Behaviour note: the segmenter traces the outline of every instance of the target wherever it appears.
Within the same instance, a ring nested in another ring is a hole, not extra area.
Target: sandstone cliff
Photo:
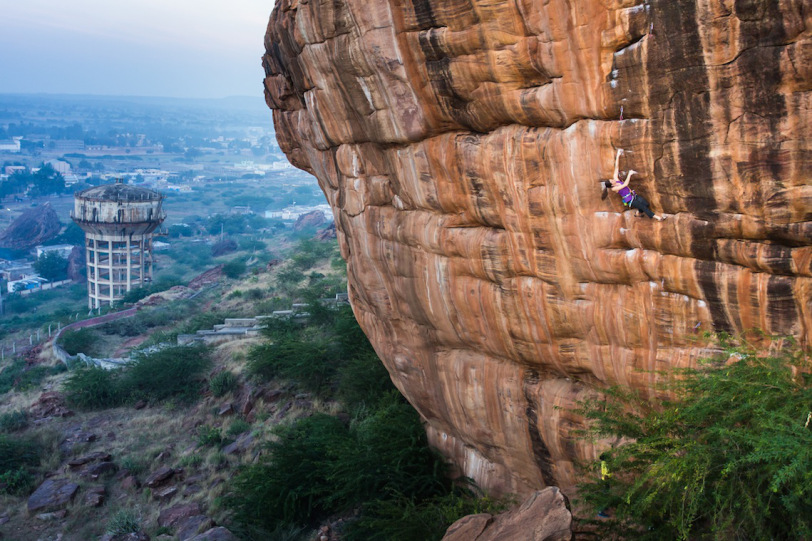
[[[484,487],[521,494],[555,483],[567,490],[574,481],[573,460],[592,457],[595,449],[572,435],[579,422],[566,408],[595,388],[620,383],[654,395],[655,370],[689,365],[706,352],[694,329],[736,332],[752,328],[795,336],[808,344],[812,330],[812,143],[812,10],[806,0],[582,0],[281,0],[272,14],[265,40],[265,89],[280,144],[294,165],[314,173],[334,210],[342,253],[347,260],[352,304],[356,314],[398,386],[427,421],[430,440]],[[616,148],[626,149],[620,167],[639,171],[631,185],[670,218],[661,223],[626,212],[616,196],[602,200],[598,181],[611,176]]]

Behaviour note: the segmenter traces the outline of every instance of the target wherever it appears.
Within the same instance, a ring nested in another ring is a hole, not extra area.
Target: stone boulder
[[[337,238],[336,227],[335,222],[331,222],[328,226],[321,230],[317,232],[314,238],[318,240],[329,240]]]
[[[39,420],[51,417],[67,417],[73,415],[73,412],[66,407],[64,396],[58,392],[52,391],[48,391],[42,393],[38,399],[29,407],[29,415],[32,420]]]
[[[202,511],[198,503],[193,502],[191,503],[185,503],[177,504],[171,507],[162,510],[159,515],[158,520],[158,525],[162,527],[173,528],[177,525],[177,523],[191,516],[201,515]]]
[[[40,513],[44,513],[61,510],[71,502],[79,489],[79,486],[67,479],[61,479],[51,478],[45,480],[31,495],[28,499],[27,508],[29,515],[34,515]]]
[[[68,258],[68,265],[67,274],[69,279],[75,281],[80,281],[85,278],[83,271],[86,266],[86,258],[83,247],[78,246],[74,246]]]
[[[147,477],[144,483],[147,487],[153,488],[158,487],[168,482],[174,475],[176,473],[174,469],[170,467],[161,467]]]
[[[7,229],[0,233],[0,247],[16,250],[27,250],[51,240],[58,235],[61,229],[61,224],[55,211],[48,202],[39,206],[25,210],[22,214],[11,223]]]
[[[195,536],[191,538],[191,541],[237,541],[238,538],[227,529],[223,527],[215,527]]]
[[[572,537],[571,525],[572,517],[567,500],[557,487],[548,487],[541,491],[535,492],[516,509],[498,515],[484,514],[471,515],[461,518],[449,527],[442,541],[569,541]]]
[[[176,536],[179,541],[185,541],[195,537],[201,533],[208,531],[215,527],[213,520],[207,516],[203,515],[193,515],[178,522],[176,530]]]
[[[319,210],[316,210],[300,215],[297,219],[293,226],[293,230],[297,232],[311,228],[316,228],[324,224],[326,220],[323,212]]]

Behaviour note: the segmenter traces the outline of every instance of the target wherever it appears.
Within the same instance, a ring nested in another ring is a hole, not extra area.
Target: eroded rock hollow
[[[298,0],[279,0],[271,18],[265,40],[265,89],[280,144],[293,164],[315,175],[334,210],[342,253],[347,261],[353,309],[398,387],[426,419],[430,441],[458,464],[462,472],[490,490],[526,494],[546,485],[573,486],[575,459],[592,457],[596,449],[573,435],[580,421],[567,409],[593,389],[619,383],[654,395],[658,370],[690,365],[707,352],[698,334],[706,330],[738,332],[753,328],[794,336],[808,344],[812,327],[812,161],[812,9],[806,0]],[[637,171],[631,186],[650,201],[654,212],[668,214],[664,223],[634,216],[614,193],[602,200],[599,181],[611,177],[617,148],[625,149],[620,169]]]

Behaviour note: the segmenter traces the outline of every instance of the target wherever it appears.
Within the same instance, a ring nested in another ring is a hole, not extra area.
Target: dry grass
[[[316,411],[335,413],[340,408],[335,402],[312,400],[312,407],[296,401],[285,383],[260,384],[246,381],[245,361],[248,350],[264,341],[262,337],[224,343],[213,350],[213,373],[227,369],[238,376],[239,388],[219,398],[206,394],[192,406],[182,406],[169,402],[137,410],[131,407],[123,407],[97,412],[77,412],[74,417],[52,419],[37,427],[31,426],[21,434],[41,436],[47,449],[44,470],[60,478],[70,478],[81,487],[64,520],[45,522],[27,516],[26,498],[0,495],[0,517],[7,514],[10,520],[0,528],[3,539],[55,540],[60,533],[63,541],[84,541],[102,536],[115,511],[122,508],[140,508],[142,526],[153,538],[161,509],[180,503],[198,502],[206,513],[218,523],[227,523],[227,510],[217,506],[238,466],[255,461],[262,453],[264,444],[274,438],[273,430],[278,424],[287,423]],[[97,451],[110,453],[116,466],[133,468],[138,479],[143,482],[149,474],[163,466],[183,469],[183,474],[177,476],[178,494],[168,502],[157,501],[151,488],[123,489],[120,480],[112,476],[92,481],[68,470],[65,464],[70,458]],[[254,389],[254,405],[248,420],[253,441],[242,454],[227,455],[217,446],[198,446],[198,427],[205,425],[218,428],[227,437],[230,427],[241,419],[240,415],[218,416],[221,407],[230,401],[237,409],[247,394],[249,386]],[[46,379],[38,389],[20,393],[11,392],[0,396],[0,413],[19,409],[28,410],[44,390],[59,390],[67,374],[60,374]],[[269,291],[278,269],[249,276],[230,287],[229,291],[258,288]],[[227,299],[227,292],[205,309],[249,313],[253,307],[246,297]],[[59,447],[67,435],[78,431],[93,433],[98,439],[89,443],[77,444],[60,456]],[[98,508],[87,507],[83,502],[89,487],[103,485],[108,489],[105,504]],[[328,260],[311,270],[327,274],[334,274]],[[275,402],[263,398],[276,389],[284,391]],[[42,360],[48,363],[57,362],[46,348]],[[294,405],[283,414],[279,413],[290,400]]]

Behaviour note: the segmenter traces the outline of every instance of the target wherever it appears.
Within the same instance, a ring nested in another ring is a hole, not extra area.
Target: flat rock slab
[[[229,530],[223,527],[216,527],[207,531],[192,538],[190,541],[237,541],[237,537],[232,534]]]
[[[192,516],[201,515],[202,511],[200,507],[197,503],[181,503],[165,509],[161,511],[158,520],[158,526],[165,527],[174,528],[176,524],[185,519]]]
[[[557,487],[548,487],[532,494],[519,507],[498,515],[480,514],[463,517],[449,527],[442,541],[469,541],[473,539],[480,541],[504,541],[508,540],[537,541],[568,541],[572,538],[571,523],[572,519],[567,500]]]
[[[210,517],[203,515],[194,515],[181,520],[178,524],[175,534],[179,541],[184,541],[196,537],[201,531],[205,532],[215,527],[215,525]]]
[[[114,473],[118,468],[113,462],[100,462],[98,463],[92,464],[84,469],[81,475],[92,479],[97,479],[101,476]]]
[[[32,514],[59,510],[71,502],[80,486],[67,479],[51,479],[46,479],[34,492],[29,498],[27,505],[28,513]]]
[[[163,467],[153,473],[146,479],[144,484],[149,487],[156,487],[166,482],[175,474],[175,469],[168,467]]]
[[[154,493],[154,498],[161,500],[170,500],[178,491],[178,487],[174,486],[170,486],[162,489]]]
[[[250,432],[242,434],[238,436],[236,441],[226,446],[222,449],[222,453],[228,455],[234,454],[238,454],[243,452],[252,444],[254,439]]]
[[[78,458],[72,459],[68,462],[68,466],[72,469],[76,469],[82,466],[91,462],[98,462],[96,461],[106,462],[110,461],[112,457],[109,453],[101,452],[96,452]]]

